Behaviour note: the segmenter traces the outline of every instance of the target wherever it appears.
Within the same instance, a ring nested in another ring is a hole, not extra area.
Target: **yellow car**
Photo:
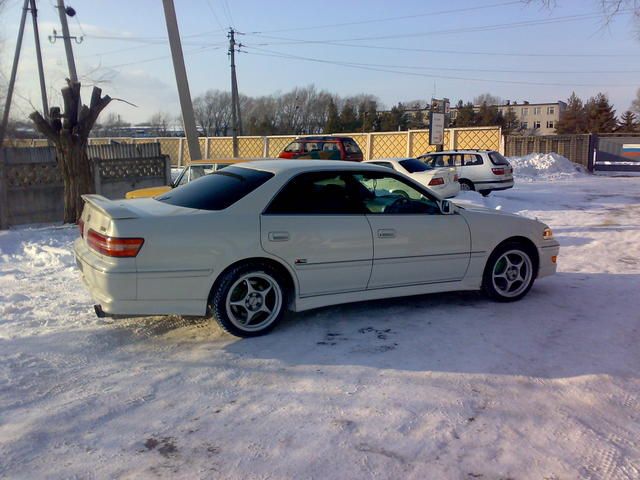
[[[209,174],[233,164],[240,162],[237,160],[226,160],[207,163],[196,162],[192,163],[183,169],[175,180],[171,185],[167,185],[138,189],[125,193],[125,199],[154,197],[170,191],[172,189],[190,182],[205,175]]]

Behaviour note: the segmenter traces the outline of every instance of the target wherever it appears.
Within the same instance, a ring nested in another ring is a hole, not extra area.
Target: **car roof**
[[[486,153],[495,151],[496,150],[480,149],[456,149],[458,150],[454,150],[438,151],[428,152],[420,156],[435,154],[444,154],[467,153]]]
[[[266,160],[243,162],[233,166],[243,168],[249,168],[271,172],[276,174],[289,171],[320,170],[362,170],[379,169],[386,172],[386,168],[368,163],[339,160],[314,160],[308,159],[304,160],[272,159],[264,159]]]
[[[333,136],[327,135],[329,136],[312,136],[298,137],[294,140],[295,142],[306,141],[323,141],[338,140],[342,140],[347,139],[352,140],[352,138],[347,136]]]

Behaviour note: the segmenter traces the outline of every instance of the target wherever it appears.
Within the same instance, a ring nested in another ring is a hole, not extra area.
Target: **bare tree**
[[[150,127],[154,130],[156,135],[162,137],[168,135],[169,127],[171,122],[171,118],[169,114],[165,112],[157,112],[150,117],[149,122]]]
[[[474,97],[473,104],[476,105],[481,105],[485,104],[489,106],[495,105],[499,105],[504,102],[501,97],[493,95],[487,92]]]
[[[89,106],[85,105],[80,106],[80,83],[73,83],[68,80],[68,86],[62,89],[62,97],[64,105],[64,114],[58,106],[50,109],[49,118],[45,119],[39,112],[35,111],[29,116],[37,129],[55,146],[58,164],[61,169],[64,181],[64,223],[70,223],[77,222],[84,206],[80,195],[93,193],[94,188],[90,165],[86,150],[89,135],[100,114],[112,100],[108,95],[103,96],[100,88],[94,86]]]
[[[229,127],[231,119],[231,106],[232,104],[230,92],[215,90],[209,90],[194,99],[194,110],[197,122],[207,136],[216,136],[225,135]]]
[[[636,98],[632,101],[631,110],[639,114],[640,114],[640,88],[639,88],[636,93]]]

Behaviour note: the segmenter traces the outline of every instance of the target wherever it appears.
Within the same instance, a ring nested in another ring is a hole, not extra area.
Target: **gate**
[[[609,172],[636,172],[640,173],[640,135],[636,134],[617,134],[605,135],[600,134],[597,138],[593,164],[594,171]]]

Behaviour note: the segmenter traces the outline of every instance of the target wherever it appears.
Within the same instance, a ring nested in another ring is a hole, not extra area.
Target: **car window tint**
[[[408,159],[404,160],[400,160],[399,163],[407,172],[412,173],[425,171],[432,170],[432,168],[424,163],[416,159]]]
[[[297,142],[292,142],[283,150],[286,152],[297,152],[302,150],[302,146],[301,143]]]
[[[252,169],[231,166],[224,169],[202,177],[156,198],[156,200],[173,205],[202,210],[222,210],[233,204],[260,186],[272,177],[273,173]]]
[[[431,166],[435,168],[443,167],[448,166],[450,161],[453,156],[451,155],[434,155],[432,158],[431,162]]]
[[[365,213],[362,197],[363,191],[358,192],[357,189],[362,187],[356,184],[347,172],[314,172],[296,176],[278,193],[266,210],[265,214],[292,214],[296,215],[307,214],[361,214]]]
[[[510,165],[510,164],[506,158],[498,152],[493,151],[488,154],[491,161],[494,165]]]
[[[440,210],[436,200],[403,180],[380,172],[369,172],[365,173],[354,173],[353,178],[366,189],[362,200],[368,213],[377,214],[439,214]]]
[[[349,153],[354,154],[358,154],[362,152],[356,142],[350,139],[347,139],[343,141],[343,144],[346,152]]]

